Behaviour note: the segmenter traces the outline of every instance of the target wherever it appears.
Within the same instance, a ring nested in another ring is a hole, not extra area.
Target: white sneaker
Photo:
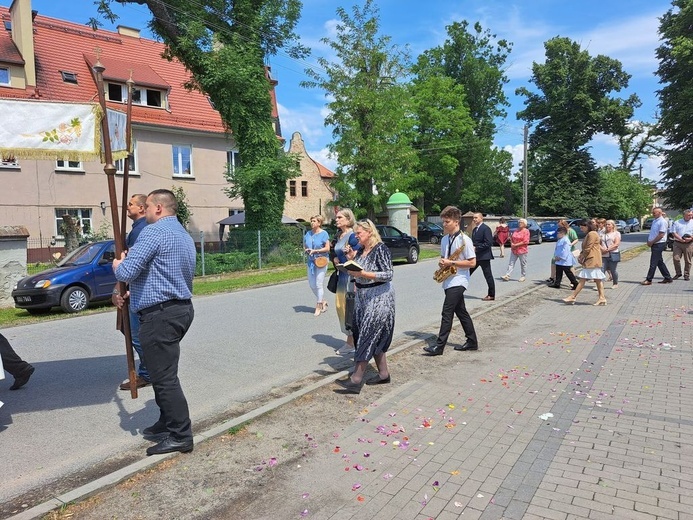
[[[521,282],[525,282],[526,280],[527,279],[523,276],[521,277],[520,277],[518,281]]]
[[[344,345],[337,350],[337,354],[343,355],[352,354],[354,351],[354,347],[346,343],[344,343]]]
[[[506,274],[501,277],[503,281],[509,281],[510,279],[509,275]]]

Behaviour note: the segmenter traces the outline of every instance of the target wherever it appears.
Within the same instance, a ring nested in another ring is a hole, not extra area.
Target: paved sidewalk
[[[260,479],[228,483],[235,488],[255,484],[248,500],[217,503],[212,516],[199,509],[199,488],[207,483],[186,481],[186,467],[197,459],[181,457],[177,478],[190,486],[190,510],[179,510],[175,518],[292,519],[357,520],[542,519],[693,519],[693,358],[691,325],[693,321],[693,284],[680,280],[668,285],[641,286],[650,255],[644,254],[619,266],[621,279],[618,290],[607,289],[607,307],[593,307],[598,293],[590,283],[571,307],[559,300],[570,292],[541,286],[523,298],[496,302],[477,323],[482,344],[479,352],[454,352],[450,346],[442,357],[421,357],[420,363],[434,368],[435,378],[418,378],[405,383],[398,379],[396,356],[391,361],[393,388],[373,403],[368,400],[374,389],[366,386],[359,397],[344,396],[344,415],[363,408],[343,431],[327,423],[321,431],[300,433],[302,439],[285,439],[287,444],[304,442],[309,446],[298,460],[274,460],[272,472],[258,473]],[[163,501],[159,512],[109,510],[109,517],[170,518]],[[451,335],[451,344],[464,341],[458,326]],[[95,518],[86,512],[73,518]],[[489,333],[491,322],[499,332]]]
[[[592,307],[598,296],[592,283],[582,292],[576,305],[568,307],[558,299],[569,293],[541,287],[536,294],[548,298],[518,326],[494,338],[483,338],[482,351],[461,353],[448,350],[443,357],[421,360],[440,363],[439,377],[430,381],[410,381],[366,408],[348,429],[337,435],[277,486],[264,492],[262,501],[241,514],[243,518],[380,519],[607,519],[693,519],[693,361],[691,338],[693,284],[683,282],[645,287],[640,285],[650,257],[647,253],[620,265],[621,282],[617,290],[607,290],[608,307]],[[391,366],[395,380],[397,367],[394,361]]]

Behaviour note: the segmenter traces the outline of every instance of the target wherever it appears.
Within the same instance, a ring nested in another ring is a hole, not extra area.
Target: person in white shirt
[[[690,279],[691,261],[693,257],[693,211],[688,209],[683,212],[683,218],[675,222],[673,226],[673,234],[674,238],[673,249],[673,262],[676,273],[673,279],[677,279],[682,276],[681,263],[681,259],[683,256],[684,264],[684,268],[683,272],[684,280],[688,281]]]
[[[654,220],[648,236],[647,244],[651,249],[650,266],[645,280],[640,284],[645,285],[651,285],[657,268],[658,268],[664,279],[657,283],[672,283],[672,278],[663,258],[663,253],[666,248],[666,244],[668,228],[668,223],[664,217],[661,207],[654,207],[653,212]]]
[[[440,214],[446,234],[441,241],[441,257],[438,263],[439,271],[450,270],[451,275],[442,280],[442,286],[445,293],[440,329],[435,345],[423,347],[428,356],[435,356],[442,355],[451,330],[454,316],[458,317],[466,337],[466,343],[454,347],[458,351],[478,350],[478,343],[473,322],[465,306],[464,293],[469,284],[470,269],[476,267],[476,255],[472,240],[460,230],[461,211],[453,206],[448,206]]]

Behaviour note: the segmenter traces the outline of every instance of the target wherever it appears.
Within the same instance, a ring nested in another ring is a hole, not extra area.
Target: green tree
[[[187,195],[182,186],[172,186],[171,190],[176,198],[177,208],[176,216],[181,225],[186,229],[193,215],[187,200]]]
[[[419,188],[422,193],[419,204],[419,210],[426,212],[434,207],[438,208],[459,204],[458,175],[460,148],[461,144],[472,132],[474,125],[465,102],[464,88],[449,77],[440,75],[432,75],[424,78],[415,78],[411,86],[412,103],[415,128],[414,145],[419,158],[419,167],[421,172]]]
[[[435,148],[436,129],[441,140],[440,147],[446,150],[440,154],[446,168],[433,168],[428,173],[434,177],[433,182],[434,190],[425,194],[431,205],[442,206],[453,203],[465,209],[476,209],[490,212],[507,194],[509,179],[505,177],[505,172],[493,170],[498,164],[497,159],[502,156],[492,145],[496,129],[495,120],[506,116],[505,107],[509,104],[503,90],[508,80],[504,71],[505,62],[513,45],[505,40],[499,40],[477,22],[471,28],[467,21],[453,23],[447,27],[448,38],[441,46],[425,51],[418,59],[413,71],[420,86],[415,92],[425,102],[430,96],[421,88],[440,77],[448,78],[453,82],[448,85],[439,84],[447,90],[440,94],[446,98],[432,107],[450,120],[451,135],[447,135],[441,126],[425,128],[428,133],[429,148]],[[486,190],[469,190],[473,184],[486,185]],[[448,147],[446,141],[454,137],[456,146]],[[448,99],[454,95],[459,97],[455,100]],[[490,197],[478,198],[481,193]]]
[[[242,166],[226,176],[233,184],[226,192],[231,196],[241,196],[244,200],[247,226],[254,229],[279,224],[283,210],[287,180],[296,175],[295,160],[284,155],[274,129],[271,114],[270,83],[265,73],[264,59],[282,49],[295,59],[307,56],[307,49],[300,45],[293,31],[300,16],[301,0],[208,0],[201,2],[194,0],[118,0],[122,3],[145,4],[153,15],[148,27],[166,43],[165,58],[179,60],[192,74],[192,79],[185,84],[187,88],[196,89],[208,95],[218,111],[225,126],[232,132],[238,146]],[[97,12],[111,22],[117,18],[110,8],[111,0],[97,0]],[[93,18],[89,23],[96,27],[100,22]]]
[[[614,135],[623,135],[627,133],[626,125],[640,101],[635,94],[624,100],[610,96],[627,87],[630,76],[623,70],[620,61],[601,55],[593,57],[577,43],[567,38],[557,37],[545,42],[546,59],[544,64],[534,63],[531,81],[540,92],[532,92],[525,87],[517,88],[516,94],[526,97],[524,110],[518,113],[519,118],[528,122],[538,121],[538,125],[530,137],[530,152],[528,168],[530,176],[529,195],[532,211],[558,214],[590,214],[598,198],[596,188],[599,184],[598,170],[589,152],[588,143],[597,132]]]
[[[663,153],[663,177],[665,185],[662,195],[669,205],[676,208],[690,207],[693,197],[693,117],[693,33],[690,28],[693,24],[693,0],[673,0],[671,9],[661,18],[659,31],[662,42],[656,53],[660,63],[657,73],[663,86],[659,92],[659,104],[661,115],[660,124],[667,146]]]
[[[648,212],[648,208],[651,203],[651,194],[652,188],[647,182],[643,182],[626,170],[606,166],[599,169],[599,191],[600,195],[598,205],[591,211],[585,214],[597,215],[617,219],[625,219],[635,216],[642,216]]]
[[[411,147],[413,127],[410,115],[410,100],[408,90],[402,83],[408,73],[408,52],[390,44],[391,37],[379,35],[379,11],[373,0],[366,0],[363,8],[353,6],[351,16],[342,8],[336,9],[339,20],[334,39],[325,38],[321,40],[334,51],[337,60],[331,61],[323,57],[317,58],[321,71],[310,69],[305,70],[311,80],[303,82],[303,86],[323,89],[331,99],[327,104],[330,111],[324,123],[333,127],[334,142],[328,147],[338,158],[335,187],[338,192],[337,204],[360,210],[372,218],[383,209],[388,197],[397,190],[405,192],[412,198],[418,197],[416,167],[417,157]]]
[[[665,150],[661,143],[661,132],[658,125],[636,121],[632,121],[627,126],[627,133],[623,135],[618,135],[618,144],[621,157],[618,168],[632,173],[636,168],[636,164],[643,157],[651,157],[659,155]]]

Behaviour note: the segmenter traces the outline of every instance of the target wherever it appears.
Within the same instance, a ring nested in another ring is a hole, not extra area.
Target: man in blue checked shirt
[[[125,295],[117,295],[116,304],[122,307],[124,297],[130,297],[130,308],[138,314],[140,326],[139,336],[160,413],[159,421],[142,431],[144,435],[160,442],[147,449],[147,455],[163,454],[173,452],[189,452],[193,450],[193,438],[187,402],[178,378],[178,362],[180,354],[180,340],[184,337],[194,318],[194,311],[191,300],[196,258],[196,249],[191,237],[176,218],[177,204],[174,194],[168,190],[154,190],[147,196],[145,211],[146,220],[149,225],[143,228],[134,246],[112,263],[116,278],[120,281],[129,283],[129,292]]]

